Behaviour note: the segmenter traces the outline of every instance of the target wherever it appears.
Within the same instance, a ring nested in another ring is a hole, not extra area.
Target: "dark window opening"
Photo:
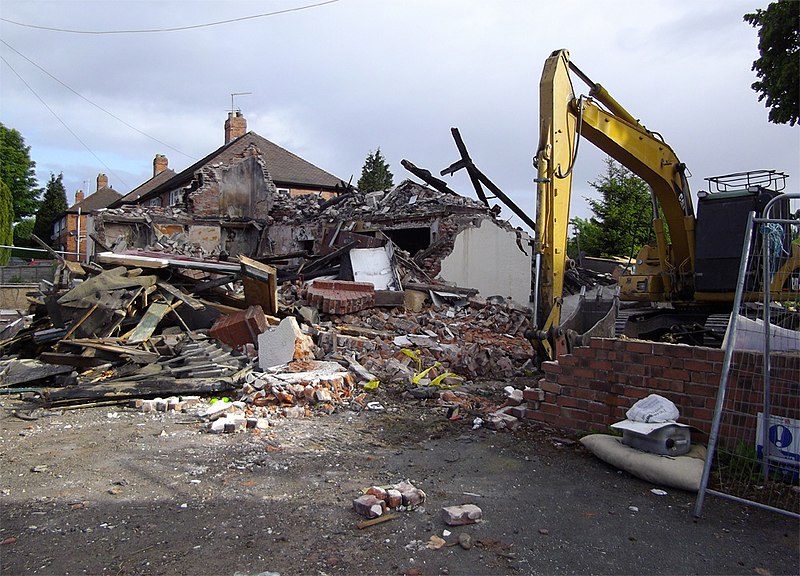
[[[397,246],[413,255],[420,251],[429,247],[431,242],[431,232],[429,227],[423,228],[407,228],[401,229],[383,230],[384,234],[392,240]]]

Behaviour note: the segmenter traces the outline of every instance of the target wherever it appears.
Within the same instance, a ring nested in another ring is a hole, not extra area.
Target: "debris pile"
[[[412,509],[422,505],[426,499],[426,493],[415,486],[409,481],[404,481],[390,486],[371,486],[361,495],[353,500],[353,507],[356,512],[370,519],[382,516],[387,510]]]

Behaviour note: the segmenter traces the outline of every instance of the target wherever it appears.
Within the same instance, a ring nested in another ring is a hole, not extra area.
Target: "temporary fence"
[[[782,194],[770,201],[759,218],[751,213],[745,238],[734,305],[724,344],[725,352],[705,466],[695,506],[695,515],[701,515],[706,493],[800,518],[800,488],[798,484],[800,458],[800,312],[800,194]]]

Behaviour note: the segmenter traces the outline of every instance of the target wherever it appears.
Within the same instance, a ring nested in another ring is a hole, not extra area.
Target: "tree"
[[[570,221],[577,229],[581,251],[590,256],[634,256],[643,245],[655,243],[655,234],[652,227],[652,197],[649,186],[641,179],[610,158],[606,158],[607,171],[599,180],[589,184],[601,194],[601,199],[586,199],[594,214],[589,220],[575,218]]]
[[[35,174],[35,162],[30,159],[30,147],[25,145],[24,138],[17,130],[8,128],[0,122],[0,178],[9,188],[11,192],[15,221],[27,216],[35,214],[39,204],[39,197],[41,190],[37,185]]]
[[[23,219],[15,223],[13,231],[13,245],[16,247],[38,247],[30,238],[35,222],[35,218],[23,218]]]
[[[393,176],[389,169],[388,165],[379,148],[374,153],[370,152],[365,161],[362,171],[361,177],[357,184],[357,188],[363,192],[380,191],[393,187]]]
[[[771,123],[796,125],[800,111],[800,3],[796,0],[779,0],[768,5],[766,9],[757,9],[755,13],[744,14],[744,20],[758,29],[760,58],[754,61],[752,67],[759,79],[750,86],[758,94],[758,101],[766,100],[765,105],[770,109],[768,117]]]
[[[13,224],[14,214],[12,198],[10,189],[4,181],[0,181],[0,246],[11,246],[13,241]],[[11,248],[0,247],[0,266],[5,266],[9,261],[11,254]]]
[[[56,176],[51,174],[50,180],[46,186],[44,198],[36,217],[33,229],[33,233],[46,243],[52,245],[51,237],[55,221],[63,215],[67,209],[66,191],[63,185],[63,173]]]

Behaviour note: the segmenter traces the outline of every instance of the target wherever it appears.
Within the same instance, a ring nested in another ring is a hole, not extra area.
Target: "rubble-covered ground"
[[[655,486],[615,470],[555,431],[523,423],[512,432],[473,428],[472,417],[449,421],[446,407],[379,389],[373,394],[384,410],[337,408],[332,414],[270,420],[270,426],[231,434],[210,434],[192,412],[148,412],[117,406],[61,411],[33,410],[10,395],[0,397],[0,518],[0,574],[262,574],[622,574],[798,574],[798,521],[709,496],[702,519],[693,519],[694,494],[668,489],[665,496],[650,492]],[[427,494],[426,502],[415,510],[401,510],[389,521],[361,529],[351,502],[368,486],[393,484],[408,479]],[[441,519],[441,507],[473,503],[482,509],[482,522],[448,528]],[[470,393],[502,403],[504,382],[473,383]]]

